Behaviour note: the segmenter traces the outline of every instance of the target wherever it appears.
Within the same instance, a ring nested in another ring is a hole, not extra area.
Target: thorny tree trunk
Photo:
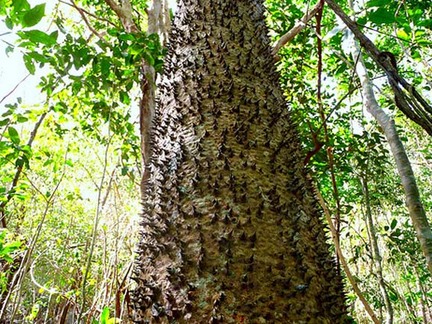
[[[156,80],[156,72],[153,66],[144,61],[141,66],[141,71],[143,76],[141,84],[142,97],[140,103],[140,122],[141,148],[143,168],[143,174],[140,187],[141,189],[141,197],[145,197],[145,187],[150,175],[147,166],[149,165],[151,156],[150,138],[151,126],[152,120],[154,116],[155,106]],[[170,28],[169,10],[167,0],[153,0],[151,6],[148,11],[148,34],[157,33],[160,37],[162,44],[166,41],[167,35]]]
[[[149,168],[151,173],[147,185],[138,255],[134,276],[138,286],[132,294],[133,321],[137,322],[224,323],[340,323],[344,322],[346,310],[342,285],[329,252],[314,193],[303,169],[301,148],[279,87],[264,20],[262,0],[181,0],[171,36],[171,42],[160,87],[159,100],[152,131],[152,156]]]

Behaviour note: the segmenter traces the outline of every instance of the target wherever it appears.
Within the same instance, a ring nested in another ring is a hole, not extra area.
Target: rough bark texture
[[[301,148],[278,82],[265,25],[262,0],[185,0],[180,3],[170,40],[170,46],[162,79],[152,134],[152,158],[143,215],[141,236],[135,273],[138,288],[132,293],[133,321],[140,323],[344,323],[346,310],[342,285],[329,252],[314,193],[303,169]]]

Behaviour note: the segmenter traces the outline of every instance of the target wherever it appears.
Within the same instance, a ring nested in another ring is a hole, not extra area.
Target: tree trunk
[[[153,125],[150,176],[146,189],[140,242],[134,276],[138,286],[132,294],[133,320],[138,323],[217,323],[343,323],[346,317],[343,288],[335,269],[334,261],[328,250],[324,228],[313,191],[303,167],[303,156],[296,132],[281,92],[269,45],[262,0],[185,0],[180,2],[173,28],[163,76],[159,86],[159,100]]]

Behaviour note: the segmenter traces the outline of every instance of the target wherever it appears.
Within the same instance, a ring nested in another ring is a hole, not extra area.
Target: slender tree
[[[312,187],[303,166],[304,159],[295,129],[280,89],[265,25],[262,0],[182,0],[180,4],[171,35],[164,73],[160,85],[159,99],[152,130],[150,177],[146,186],[141,234],[134,276],[138,285],[132,294],[132,317],[135,322],[226,323],[342,323],[346,320],[343,288],[327,246],[325,232]]]

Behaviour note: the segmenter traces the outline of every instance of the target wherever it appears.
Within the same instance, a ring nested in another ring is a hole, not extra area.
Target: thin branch
[[[18,87],[31,75],[30,73],[26,75],[22,80],[18,82],[12,90],[8,93],[0,100],[0,104],[8,97],[15,92]]]
[[[70,0],[71,4],[71,6],[75,8],[77,10],[87,26],[94,35],[95,35],[104,42],[106,42],[102,35],[96,30],[92,27],[86,16],[86,14],[82,8],[78,7],[74,1],[72,0]]]
[[[316,5],[301,18],[292,29],[282,36],[274,47],[272,51],[272,55],[275,56],[281,48],[287,44],[289,42],[306,27],[306,24],[319,12],[323,5],[322,1],[319,1]]]
[[[13,323],[13,319],[17,311],[21,297],[21,292],[23,288],[22,283],[27,272],[29,268],[30,259],[32,255],[37,242],[40,236],[41,231],[46,219],[48,212],[66,172],[65,169],[66,163],[64,163],[62,173],[59,180],[54,188],[52,193],[48,198],[39,190],[36,187],[31,181],[29,181],[32,186],[38,191],[46,203],[42,218],[39,223],[22,260],[20,266],[15,275],[13,279],[11,287],[18,285],[20,285],[17,293],[15,297],[15,301],[13,309],[11,314],[10,322]],[[12,295],[12,289],[10,289],[3,303],[2,307],[0,311],[0,322],[1,322],[6,313],[7,306]],[[67,151],[64,158],[65,162],[67,158]]]
[[[335,245],[336,251],[342,266],[347,277],[354,291],[362,303],[370,317],[375,324],[379,324],[381,323],[377,317],[358,286],[356,280],[352,274],[350,270],[346,260],[343,254],[340,246],[340,242],[335,228],[333,224],[331,214],[322,196],[317,189],[316,192],[319,202],[322,207],[332,234],[332,238]]]
[[[81,11],[87,15],[90,16],[95,19],[98,20],[105,22],[113,26],[114,27],[118,27],[111,21],[100,16],[98,16],[85,9],[81,7],[77,8],[77,5],[74,6],[74,5],[70,3],[63,0],[59,0],[59,2],[74,8],[80,11]]]
[[[102,210],[103,206],[102,197],[103,186],[107,174],[108,160],[108,156],[112,137],[110,132],[111,122],[111,115],[108,122],[108,135],[109,139],[107,145],[105,149],[103,169],[98,192],[97,203],[96,211],[94,216],[90,248],[89,253],[86,264],[82,285],[82,293],[81,297],[82,299],[81,308],[79,313],[77,322],[79,323],[83,315],[84,310],[87,284],[87,279],[91,268],[91,264],[93,257],[94,250],[96,243],[98,228]]]
[[[123,10],[123,8],[114,1],[112,0],[105,0],[105,1],[110,7],[119,17],[123,15],[124,15]]]
[[[0,205],[0,215],[1,227],[6,228],[5,208],[6,206],[12,198],[20,177],[23,170],[24,164],[20,164],[17,168],[16,172],[14,177],[10,188],[7,194],[6,198]],[[26,145],[30,148],[37,134],[37,132],[40,126],[45,118],[47,114],[47,111],[40,116],[38,121],[36,123],[30,135],[30,137]]]

